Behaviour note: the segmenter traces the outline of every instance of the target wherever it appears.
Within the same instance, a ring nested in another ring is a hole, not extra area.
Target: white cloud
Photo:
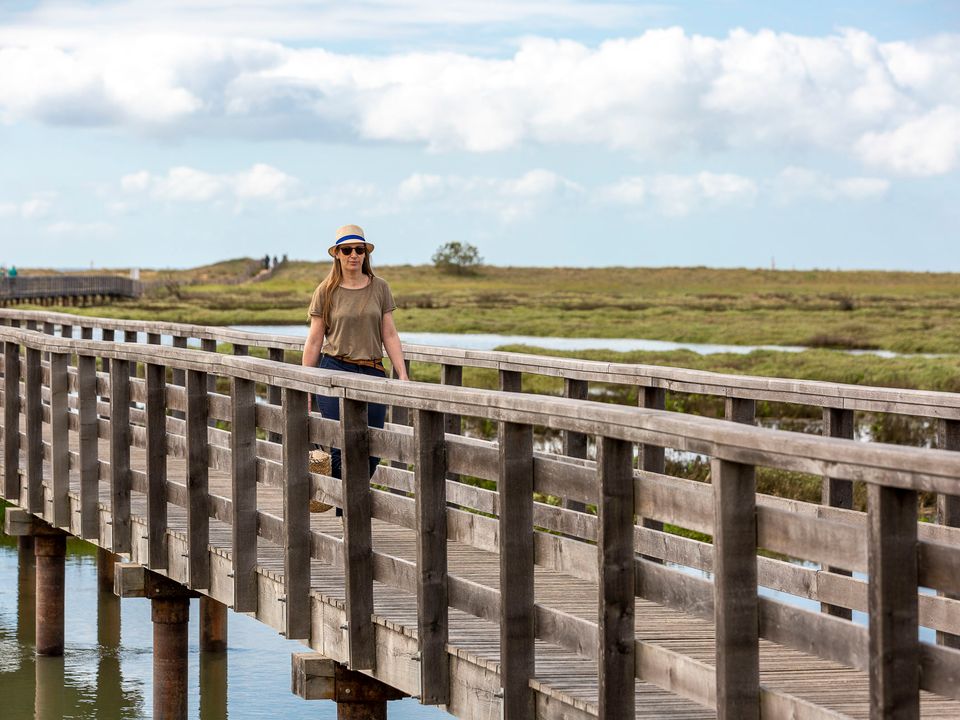
[[[56,197],[55,193],[41,193],[33,195],[27,199],[20,202],[0,202],[0,217],[19,217],[28,220],[38,220],[47,217],[53,208]]]
[[[908,120],[889,132],[869,132],[862,137],[856,146],[859,154],[868,164],[908,175],[924,176],[939,175],[952,171],[960,164],[960,107],[940,106],[924,115]]]
[[[835,178],[808,168],[791,166],[784,169],[771,183],[775,201],[783,205],[809,198],[827,201],[847,200],[856,201],[877,199],[885,195],[889,190],[890,182],[884,178],[862,177]]]
[[[649,200],[659,212],[667,216],[678,217],[688,215],[696,211],[732,206],[748,207],[753,204],[758,194],[757,184],[749,178],[733,174],[719,174],[704,171],[693,175],[664,174],[647,177],[631,177],[601,188],[595,194],[596,199],[603,202],[621,205],[644,206]]]
[[[236,173],[211,173],[186,166],[173,167],[164,175],[154,175],[144,170],[123,176],[120,181],[120,189],[129,196],[147,194],[154,199],[171,202],[204,203],[223,198],[231,198],[239,201],[250,200],[268,200],[281,201],[293,195],[299,186],[297,179],[272,166],[259,163],[246,170]],[[117,206],[124,208],[128,205],[121,203]]]
[[[46,227],[46,231],[52,235],[63,236],[98,237],[103,237],[112,235],[116,232],[114,226],[103,222],[92,222],[86,223],[66,221],[63,221],[50,224]]]

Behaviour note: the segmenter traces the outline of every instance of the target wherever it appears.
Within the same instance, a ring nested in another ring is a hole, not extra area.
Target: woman
[[[400,339],[393,320],[393,312],[396,307],[388,283],[373,274],[369,257],[375,246],[366,241],[362,228],[356,225],[345,225],[337,230],[335,243],[327,250],[334,262],[327,276],[314,292],[309,309],[310,325],[302,360],[303,366],[350,372],[379,377],[386,377],[382,361],[384,347],[400,380],[408,380]],[[340,420],[339,398],[314,395],[316,409],[327,419]],[[370,426],[380,428],[384,426],[386,407],[380,404],[368,403],[368,421]],[[332,475],[341,478],[341,452],[334,447],[331,451]],[[370,473],[372,477],[380,458],[370,457]]]

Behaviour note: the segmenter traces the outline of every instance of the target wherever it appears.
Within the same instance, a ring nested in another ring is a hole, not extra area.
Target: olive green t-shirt
[[[358,360],[378,360],[383,358],[382,335],[382,317],[397,308],[387,282],[375,276],[365,288],[357,289],[337,288],[334,292],[330,313],[329,323],[326,327],[322,353],[335,356],[344,356]],[[313,295],[309,308],[309,316],[322,316],[322,299],[319,285]]]

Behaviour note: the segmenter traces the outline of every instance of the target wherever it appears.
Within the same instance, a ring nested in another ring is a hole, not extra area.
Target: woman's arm
[[[409,380],[404,360],[401,343],[393,318],[392,312],[388,312],[383,315],[381,325],[382,342],[397,376],[401,380]]]
[[[325,325],[321,316],[311,316],[311,322],[304,348],[302,358],[302,365],[306,367],[316,367],[318,364],[325,334]]]

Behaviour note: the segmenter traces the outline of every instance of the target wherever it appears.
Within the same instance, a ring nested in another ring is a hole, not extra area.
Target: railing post
[[[217,343],[216,339],[201,339],[201,349],[205,352],[217,353]],[[208,373],[207,378],[207,392],[215,392],[216,388],[216,376]]]
[[[21,404],[20,377],[21,373],[20,346],[12,342],[4,342],[4,498],[16,504],[20,504],[20,408]]]
[[[640,444],[639,449],[640,456],[639,461],[640,468],[645,471],[660,474],[665,473],[665,449],[660,446],[645,444]],[[664,410],[666,394],[665,389],[656,387],[639,387],[639,405],[647,409]],[[663,522],[655,519],[647,518],[640,518],[643,527],[663,532]]]
[[[258,540],[257,513],[256,410],[255,381],[234,377],[232,381],[231,426],[232,471],[232,528],[234,607],[235,612],[255,612],[258,607],[257,585],[255,569]]]
[[[165,539],[167,528],[167,459],[166,436],[166,366],[149,363],[146,366],[146,444],[148,493],[147,498],[148,536],[148,566],[152,569],[167,569],[167,562]]]
[[[940,494],[938,498],[937,513],[937,520],[939,524],[955,527],[960,526],[960,496]],[[960,451],[960,420],[943,419],[939,421],[938,432],[938,447],[945,450]],[[956,649],[960,649],[960,636],[954,634],[938,631],[936,635],[936,643]],[[960,595],[948,594],[947,596],[953,599],[960,599]]]
[[[568,430],[562,430],[562,452],[565,456],[577,458],[587,458],[587,438],[586,434]],[[564,396],[571,399],[584,400],[588,398],[588,382],[584,380],[564,378]],[[585,503],[565,497],[563,501],[563,507],[579,512],[586,512],[586,507]]]
[[[498,374],[499,380],[499,390],[505,392],[516,392],[518,393],[522,391],[522,372],[514,371],[500,369]]]
[[[100,537],[99,512],[99,477],[97,397],[96,357],[81,354],[78,358],[78,404],[79,438],[81,538],[96,540]]]
[[[825,407],[822,412],[823,422],[823,435],[829,437],[850,439],[854,438],[854,411],[847,409]],[[853,481],[825,476],[822,482],[822,503],[827,506],[848,509],[853,509]],[[825,603],[821,603],[821,612],[848,620],[852,619],[852,609]],[[840,575],[850,576],[852,572],[848,570],[827,566],[826,571]]]
[[[868,527],[870,698],[870,717],[909,720],[919,718],[920,648],[918,637],[917,491],[882,486],[871,483],[868,487]]]
[[[110,440],[112,541],[111,549],[115,554],[129,553],[131,549],[131,524],[130,520],[131,478],[130,455],[131,432],[129,415],[130,407],[129,378],[129,362],[122,359],[114,359],[111,363],[110,396]]]
[[[187,411],[186,423],[187,445],[187,494],[188,585],[191,589],[209,588],[210,576],[209,553],[209,496],[208,475],[209,465],[207,373],[188,369],[186,381]]]
[[[178,387],[185,387],[186,381],[186,374],[185,370],[178,368],[174,368],[172,372],[171,384]],[[172,339],[173,347],[180,349],[187,349],[187,337],[179,335],[174,335]],[[179,419],[185,419],[185,413],[181,411],[172,411],[172,417]]]
[[[459,365],[441,364],[441,384],[451,386],[462,386],[463,374],[463,367]],[[444,414],[444,432],[455,435],[462,435],[462,418],[460,414]],[[459,481],[460,475],[456,473],[448,473],[447,478],[455,481]]]
[[[308,401],[306,392],[285,388],[282,393],[283,411],[283,465],[284,475],[283,498],[284,534],[284,587],[286,602],[286,638],[291,639],[305,639],[310,637],[311,623],[310,592],[310,520],[309,515],[310,481],[308,469],[308,453],[309,449],[307,417]]]
[[[42,439],[42,383],[41,352],[27,346],[26,351],[25,386],[26,468],[28,495],[28,510],[33,513],[42,515],[44,510],[44,499],[42,471],[43,452]]]
[[[68,365],[69,355],[55,352],[50,354],[50,385],[51,399],[50,403],[52,486],[52,503],[51,524],[56,527],[69,527],[70,521],[69,498],[69,450]]]
[[[282,404],[282,391],[279,385],[267,385],[267,402],[272,405],[279,406]],[[269,360],[276,362],[284,362],[285,352],[283,348],[269,348]],[[281,442],[281,434],[272,431],[267,434],[268,441],[276,443]]]
[[[354,670],[373,669],[376,663],[375,630],[371,618],[373,611],[373,590],[370,483],[368,418],[366,403],[346,398],[341,398],[341,428],[342,482],[344,501],[344,533],[345,579],[349,667]]]
[[[418,637],[420,657],[421,703],[426,704],[448,704],[450,691],[449,660],[446,649],[448,637],[447,538],[446,513],[446,456],[444,436],[446,420],[444,414],[417,409],[414,416],[415,464],[415,495],[417,526],[417,578]]]
[[[759,716],[759,655],[757,569],[757,537],[755,469],[751,466],[713,458],[711,470],[714,495],[714,578],[716,645],[716,680],[717,716],[719,720],[757,720]]]
[[[407,408],[402,406],[391,406],[390,412],[392,424],[405,425],[410,425],[409,412]],[[395,379],[399,377],[396,368],[391,368],[390,377]],[[410,366],[410,360],[404,360],[405,368],[409,378]],[[405,467],[398,463],[392,463],[396,467]]]
[[[499,425],[499,479],[497,483],[500,513],[499,523],[500,601],[500,675],[503,686],[503,720],[525,720],[534,717],[534,696],[529,684],[535,670],[534,647],[535,620],[534,609],[533,484],[533,435],[532,426],[501,421]]]
[[[597,465],[599,488],[598,517],[599,605],[598,632],[600,645],[598,649],[599,675],[599,717],[604,718],[633,718],[635,714],[635,569],[633,542],[634,518],[633,444],[626,441],[604,437],[599,439]]]

